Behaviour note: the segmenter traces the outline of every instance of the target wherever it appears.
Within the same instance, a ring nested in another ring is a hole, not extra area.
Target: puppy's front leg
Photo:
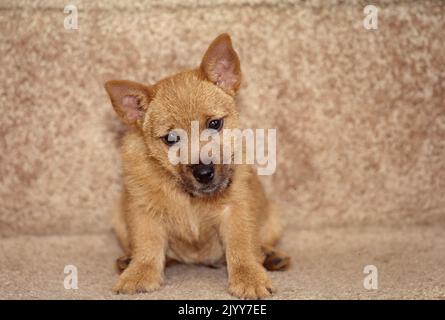
[[[160,288],[163,281],[163,276],[165,260],[165,253],[167,240],[164,228],[156,216],[150,213],[141,210],[135,212],[129,217],[128,222],[131,243],[132,259],[128,267],[120,276],[118,281],[113,290],[118,293],[127,293],[129,294],[152,291]]]
[[[229,208],[225,213],[221,228],[222,237],[225,244],[227,265],[229,278],[229,292],[238,297],[246,299],[258,299],[270,296],[273,291],[272,285],[262,264],[262,255],[260,246],[256,239],[256,235],[257,231],[255,223],[249,215],[248,208]]]

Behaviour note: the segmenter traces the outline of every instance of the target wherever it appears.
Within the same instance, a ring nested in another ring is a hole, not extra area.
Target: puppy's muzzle
[[[215,173],[214,166],[211,162],[211,164],[198,164],[193,167],[192,172],[192,173],[194,177],[199,183],[204,184],[208,184],[213,181],[213,180]]]

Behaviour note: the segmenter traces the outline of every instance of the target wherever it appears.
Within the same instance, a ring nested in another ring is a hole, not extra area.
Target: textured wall
[[[277,5],[272,1],[166,1],[128,1],[92,1],[71,1],[79,4],[79,31],[67,31],[63,27],[65,1],[0,1],[0,109],[0,235],[98,232],[109,229],[109,212],[120,188],[118,140],[122,127],[116,119],[102,85],[108,79],[121,78],[150,83],[179,69],[197,66],[208,43],[220,32],[229,32],[240,55],[247,84],[239,97],[246,126],[278,128],[278,169],[276,175],[264,179],[268,188],[283,204],[288,225],[302,227],[354,224],[428,224],[445,222],[445,3],[440,1],[393,1],[375,2],[380,8],[379,29],[368,31],[362,27],[364,3],[355,1],[284,1]]]

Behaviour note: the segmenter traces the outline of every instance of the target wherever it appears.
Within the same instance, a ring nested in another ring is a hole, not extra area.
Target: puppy
[[[117,80],[109,81],[105,85],[115,111],[130,128],[124,137],[121,151],[123,168],[124,188],[119,207],[113,218],[113,225],[125,253],[124,257],[118,259],[118,266],[123,270],[113,290],[118,293],[129,293],[147,292],[161,288],[165,266],[175,262],[216,266],[225,262],[228,270],[229,292],[239,298],[256,299],[270,296],[274,290],[265,269],[282,270],[289,265],[289,257],[273,248],[281,233],[277,210],[267,199],[254,170],[250,165],[207,161],[199,156],[198,164],[172,164],[168,156],[169,148],[180,141],[175,131],[179,128],[190,134],[191,121],[199,121],[199,130],[210,129],[215,131],[238,128],[239,117],[234,98],[241,84],[240,62],[228,34],[222,34],[211,43],[203,58],[199,68],[182,72],[164,79],[153,85],[146,85],[129,81]]]

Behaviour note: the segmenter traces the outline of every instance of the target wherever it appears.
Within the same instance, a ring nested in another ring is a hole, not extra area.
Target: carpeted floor
[[[123,298],[110,293],[117,276],[113,269],[114,260],[120,253],[110,229],[110,211],[121,187],[118,146],[123,129],[113,112],[102,84],[108,79],[126,79],[149,83],[181,69],[197,66],[209,42],[221,32],[229,32],[240,57],[246,81],[238,98],[245,127],[278,128],[278,165],[276,174],[262,179],[270,196],[282,204],[287,230],[281,246],[292,253],[295,263],[289,272],[271,274],[279,290],[273,298],[352,298],[356,299],[409,298],[445,298],[445,142],[445,1],[373,1],[379,9],[379,26],[377,30],[365,30],[362,25],[366,1],[232,0],[203,0],[69,1],[78,6],[79,30],[64,30],[64,1],[0,0],[0,220],[0,298],[76,298],[95,299]],[[166,286],[158,292],[131,298],[212,299],[227,298],[225,271],[192,266],[176,266],[168,269]],[[379,272],[379,290],[367,291],[362,286],[364,265],[377,265]],[[79,273],[79,290],[70,291],[63,288],[64,268],[68,264],[77,265]]]
[[[282,246],[293,256],[294,262],[289,271],[269,273],[278,291],[272,298],[277,299],[445,299],[445,245],[442,228],[432,227],[410,227],[401,229],[381,228],[359,228],[312,230],[301,230],[297,232],[288,232]],[[225,268],[215,269],[199,266],[175,265],[166,270],[166,283],[160,291],[135,296],[115,295],[110,290],[117,278],[114,268],[114,258],[120,254],[113,235],[107,233],[99,235],[53,236],[21,236],[2,240],[0,247],[0,257],[2,264],[0,298],[5,299],[123,299],[232,299],[226,290],[227,276]],[[363,272],[365,265],[376,265],[378,272],[378,290],[366,290],[363,285],[365,276]],[[78,290],[65,290],[64,282],[64,265],[76,265],[78,273]]]

